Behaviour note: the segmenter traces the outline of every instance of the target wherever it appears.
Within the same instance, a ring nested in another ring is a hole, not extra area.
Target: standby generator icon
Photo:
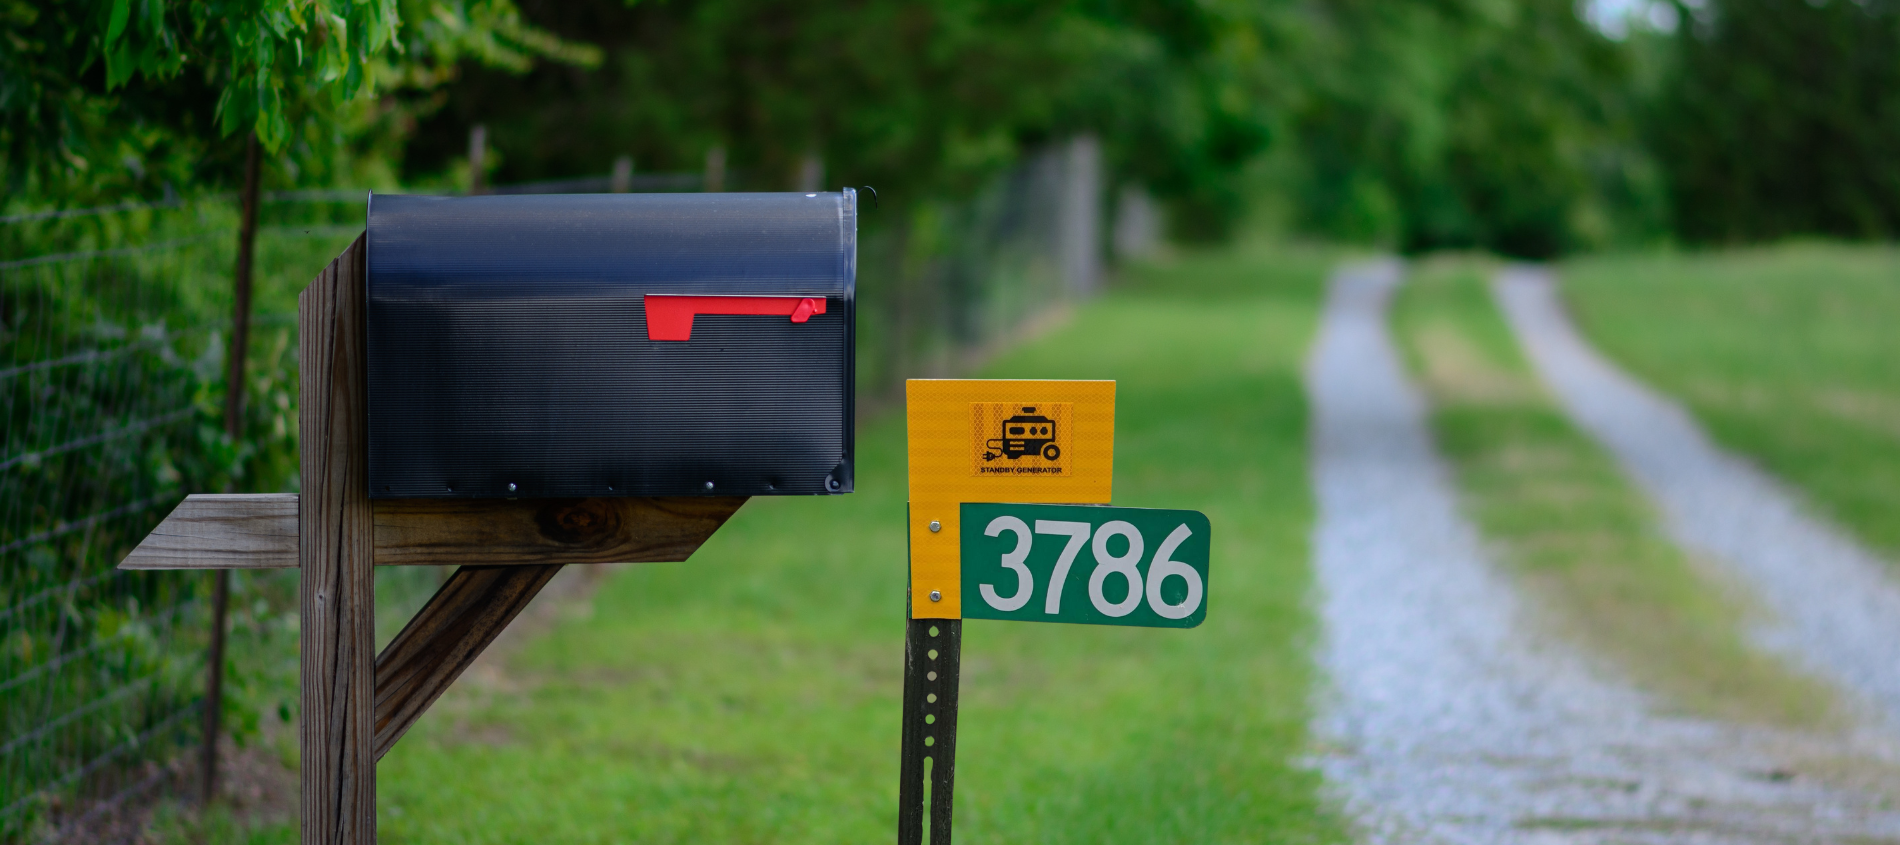
[[[1001,437],[988,440],[982,457],[984,461],[992,461],[1000,457],[1015,460],[1024,456],[1040,454],[1043,459],[1053,461],[1059,458],[1061,451],[1055,442],[1056,436],[1055,421],[1045,416],[1037,415],[1035,406],[1022,406],[1022,413],[1005,419],[1001,424]]]

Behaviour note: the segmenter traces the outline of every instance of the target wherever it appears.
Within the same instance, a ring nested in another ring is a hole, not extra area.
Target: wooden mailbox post
[[[301,841],[306,845],[372,845],[376,838],[375,763],[566,564],[684,561],[747,500],[744,496],[557,499],[400,499],[371,501],[368,483],[365,267],[366,241],[361,236],[305,290],[299,298],[300,434],[302,494],[190,496],[119,565],[125,569],[301,568]],[[458,565],[455,573],[379,655],[374,652],[373,565]]]

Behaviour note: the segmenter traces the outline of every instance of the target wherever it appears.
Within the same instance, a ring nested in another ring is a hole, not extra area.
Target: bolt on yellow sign
[[[912,618],[961,618],[959,524],[959,506],[964,503],[1108,504],[1112,490],[1115,382],[1111,381],[1015,380],[909,380],[906,385],[909,471],[910,601]]]

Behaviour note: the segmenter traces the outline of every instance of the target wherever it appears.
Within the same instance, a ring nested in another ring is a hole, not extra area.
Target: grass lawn
[[[1562,267],[1563,291],[1582,328],[1605,352],[1653,386],[1683,399],[1716,439],[1801,489],[1816,508],[1893,557],[1900,552],[1900,417],[1900,248],[1801,243],[1712,253],[1610,256],[1572,261]]]
[[[1421,264],[1399,293],[1393,319],[1407,356],[1433,403],[1432,424],[1440,450],[1452,464],[1467,511],[1538,600],[1553,631],[1582,643],[1679,705],[1706,715],[1793,726],[1815,725],[1829,718],[1832,698],[1824,688],[1745,643],[1743,604],[1704,578],[1662,532],[1657,513],[1609,456],[1571,423],[1539,382],[1487,290],[1488,265],[1472,259],[1442,259]]]
[[[1307,545],[1311,516],[1300,370],[1330,255],[1266,249],[1190,255],[1133,271],[1116,291],[1080,309],[1070,322],[986,367],[983,376],[1119,379],[1116,504],[1203,509],[1215,526],[1208,622],[1191,632],[971,621],[966,625],[957,793],[957,834],[965,842],[1330,842],[1345,839],[1344,826],[1320,795],[1320,777],[1299,762],[1308,749],[1311,619]],[[902,421],[889,416],[861,427],[858,493],[843,498],[755,499],[690,562],[629,567],[608,578],[586,606],[512,654],[500,678],[457,686],[380,764],[381,840],[388,843],[887,842],[894,836],[905,571]]]

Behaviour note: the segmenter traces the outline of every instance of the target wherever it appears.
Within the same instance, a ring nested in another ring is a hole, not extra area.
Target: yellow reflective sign
[[[1106,504],[1111,500],[1114,430],[1114,381],[1043,380],[909,380],[906,385],[910,507],[911,613],[912,618],[961,618],[958,506],[967,502]]]

